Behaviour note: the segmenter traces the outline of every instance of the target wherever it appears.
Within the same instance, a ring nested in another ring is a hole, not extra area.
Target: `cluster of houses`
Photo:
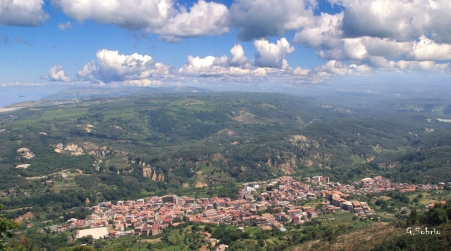
[[[230,198],[196,198],[176,195],[156,196],[135,200],[118,201],[114,204],[110,202],[104,202],[92,207],[93,213],[85,220],[72,219],[56,228],[59,233],[70,229],[78,229],[75,233],[75,239],[92,234],[83,230],[98,229],[101,234],[95,236],[113,238],[125,235],[137,235],[141,236],[158,235],[166,227],[184,222],[190,222],[206,224],[226,224],[240,226],[250,225],[259,226],[265,229],[277,228],[286,231],[283,225],[288,222],[299,224],[309,221],[321,214],[332,213],[342,210],[348,210],[360,217],[371,217],[375,213],[366,202],[350,201],[346,200],[349,194],[362,194],[394,190],[405,192],[420,190],[439,189],[441,185],[422,185],[400,184],[391,183],[379,176],[365,179],[353,185],[343,185],[339,183],[331,183],[328,176],[316,176],[298,181],[289,176],[284,176],[277,179],[246,183],[238,189],[238,199],[234,200]],[[301,205],[301,201],[314,200],[321,197],[323,201],[315,208]]]
[[[397,183],[391,183],[388,179],[384,179],[380,176],[376,176],[373,178],[367,178],[363,179],[359,182],[356,182],[356,184],[362,186],[358,189],[356,189],[353,193],[361,195],[371,193],[375,193],[387,191],[392,191],[397,190],[401,192],[413,192],[417,190],[426,190],[443,189],[445,183],[441,181],[438,185],[424,184],[419,184]]]
[[[15,196],[19,195],[18,194],[18,192],[13,188],[9,188],[7,192],[1,191],[0,192],[0,197]],[[30,194],[27,192],[23,192],[22,195],[26,197],[30,197]]]

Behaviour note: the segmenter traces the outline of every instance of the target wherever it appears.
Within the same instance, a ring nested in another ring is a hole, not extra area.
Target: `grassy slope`
[[[405,233],[404,229],[395,228],[387,223],[374,223],[371,227],[362,229],[357,231],[340,236],[333,243],[323,240],[317,240],[308,242],[303,244],[288,248],[287,250],[292,251],[310,250],[327,251],[335,251],[344,250],[349,251],[370,250],[384,242],[396,236],[399,236]]]

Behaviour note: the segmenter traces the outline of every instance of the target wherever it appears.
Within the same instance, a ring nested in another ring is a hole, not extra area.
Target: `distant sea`
[[[52,86],[36,87],[37,86],[29,87],[25,87],[22,86],[18,87],[0,87],[0,107],[5,107],[14,104],[26,101],[39,100],[49,95],[56,93],[63,88],[59,87]]]

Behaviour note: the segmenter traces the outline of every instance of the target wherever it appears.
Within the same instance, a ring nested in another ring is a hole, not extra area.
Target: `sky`
[[[82,85],[121,86],[165,86],[182,85],[197,86],[284,85],[305,85],[337,82],[341,79],[352,79],[359,82],[391,81],[389,76],[400,75],[394,82],[415,80],[419,76],[433,76],[435,81],[449,82],[451,70],[451,2],[447,0],[220,0],[213,1],[159,0],[0,0],[0,91],[10,87],[52,87],[56,90],[65,86]]]

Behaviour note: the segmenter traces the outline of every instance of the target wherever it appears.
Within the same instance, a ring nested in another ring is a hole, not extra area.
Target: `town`
[[[358,195],[397,190],[401,192],[409,192],[420,190],[442,189],[445,184],[433,185],[417,185],[401,183],[392,183],[378,175],[372,178],[366,178],[351,185],[343,185],[337,182],[332,184],[327,176],[316,176],[299,181],[289,176],[284,176],[273,180],[244,183],[238,190],[238,200],[227,198],[196,198],[172,195],[157,196],[134,200],[118,201],[114,204],[110,202],[103,202],[90,208],[94,212],[84,220],[71,219],[57,227],[57,232],[63,232],[73,229],[75,239],[91,235],[94,239],[105,238],[116,238],[127,235],[147,236],[160,234],[163,229],[171,225],[175,226],[183,222],[188,222],[219,225],[224,224],[239,226],[241,230],[245,226],[258,226],[265,230],[277,228],[285,232],[284,224],[288,222],[299,224],[310,221],[322,214],[332,213],[342,210],[346,210],[362,219],[375,218],[375,213],[366,202],[345,200],[350,194]],[[320,204],[315,209],[310,206],[302,206],[300,202],[315,200],[321,198]]]

